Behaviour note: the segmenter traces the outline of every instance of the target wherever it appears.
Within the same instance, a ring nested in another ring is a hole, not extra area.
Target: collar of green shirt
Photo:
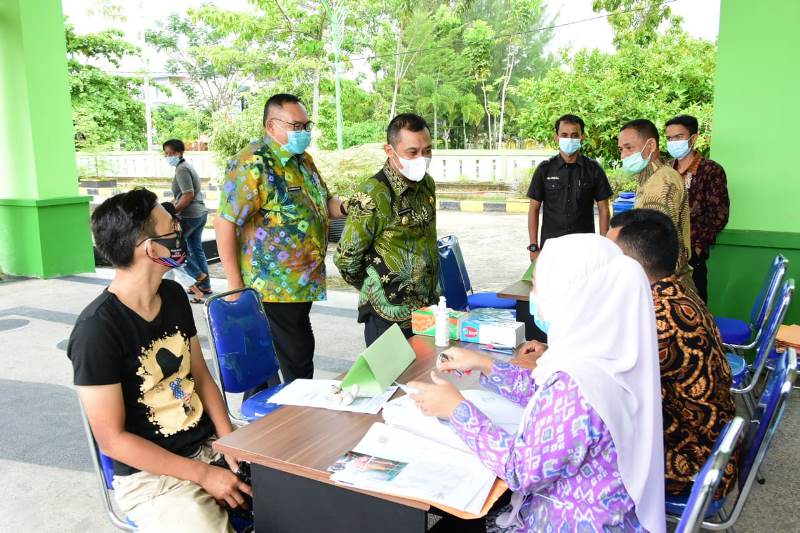
[[[416,186],[404,177],[393,167],[388,158],[383,169],[384,172],[388,178],[392,188],[396,195],[399,196]]]
[[[664,165],[659,156],[648,164],[643,171],[636,175],[637,184],[641,185],[647,181],[658,169]]]
[[[290,159],[296,155],[286,149],[271,137],[267,136],[263,139],[266,145],[274,155],[278,158],[281,163],[284,167]],[[303,153],[298,156],[298,161],[302,161]]]

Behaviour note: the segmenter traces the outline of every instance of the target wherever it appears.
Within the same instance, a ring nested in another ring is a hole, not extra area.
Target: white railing
[[[429,171],[437,182],[500,182],[513,183],[519,179],[529,177],[533,169],[542,161],[554,155],[556,150],[436,150]],[[170,178],[175,171],[165,162],[160,153],[148,152],[104,152],[95,154],[81,153],[77,155],[77,162],[82,175],[114,178]],[[222,177],[223,170],[217,161],[213,152],[186,152],[185,157],[199,173],[201,177],[217,179]]]

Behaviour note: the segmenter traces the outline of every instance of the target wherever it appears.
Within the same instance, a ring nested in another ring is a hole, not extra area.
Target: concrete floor
[[[71,367],[65,353],[66,342],[77,315],[105,286],[113,273],[108,269],[93,274],[46,280],[8,280],[0,284],[0,474],[0,532],[34,531],[43,532],[101,532],[114,530],[103,514],[95,478],[91,468],[79,416],[77,400],[72,384]],[[458,234],[475,290],[497,290],[519,278],[527,266],[525,215],[438,212],[439,234]],[[796,521],[794,495],[800,493],[800,469],[794,449],[800,418],[797,399],[791,401],[762,471],[768,481],[765,486],[756,485],[736,531],[777,533],[800,530]],[[331,377],[347,369],[363,347],[362,327],[355,322],[357,294],[351,290],[329,290],[329,301],[315,304],[311,316],[317,342],[316,377]],[[209,357],[207,331],[200,306],[193,306],[201,343]],[[224,280],[214,279],[213,288],[217,291],[225,290]],[[336,277],[337,271],[329,262],[329,275]]]

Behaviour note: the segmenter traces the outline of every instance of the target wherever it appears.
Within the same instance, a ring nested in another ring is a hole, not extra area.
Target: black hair
[[[679,244],[677,231],[671,218],[662,212],[651,209],[634,209],[613,215],[610,224],[612,228],[621,227],[616,242],[627,254],[635,258],[650,276],[659,279],[670,275],[675,271],[679,252]]]
[[[558,133],[559,127],[561,122],[576,124],[580,125],[580,131],[583,135],[585,128],[585,124],[583,120],[576,115],[572,114],[565,114],[558,118],[555,122],[555,132]]]
[[[684,127],[689,131],[690,135],[697,134],[699,130],[699,125],[698,121],[695,117],[690,115],[682,114],[683,115],[678,115],[669,120],[665,123],[665,127],[672,125],[680,125]]]
[[[135,188],[127,192],[118,194],[106,200],[95,209],[91,217],[91,224],[95,245],[100,253],[115,267],[127,267],[132,264],[135,247],[143,235],[153,235],[155,224],[151,217],[153,209],[157,206],[157,195],[144,188]]]
[[[285,104],[294,103],[304,105],[300,98],[292,94],[284,93],[279,93],[270,97],[265,103],[263,115],[263,124],[265,128],[270,110],[278,109],[282,108]]]
[[[398,140],[401,130],[408,130],[414,132],[419,132],[426,128],[430,134],[430,128],[424,118],[418,115],[411,113],[403,113],[394,117],[390,122],[387,128],[387,143],[394,146]]]
[[[163,143],[162,148],[164,150],[169,146],[173,151],[181,153],[185,152],[185,146],[182,140],[176,139],[169,139]]]
[[[655,125],[652,121],[645,119],[635,119],[626,123],[620,128],[620,132],[629,129],[634,129],[640,137],[646,140],[650,138],[654,138],[656,142],[656,146],[658,147],[659,141],[659,134]]]

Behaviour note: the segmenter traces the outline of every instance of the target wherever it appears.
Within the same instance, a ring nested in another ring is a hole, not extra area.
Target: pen
[[[507,355],[513,355],[514,351],[513,347],[499,345],[487,344],[485,345],[481,345],[481,349],[488,351],[506,354]]]
[[[443,352],[439,354],[440,359],[443,361],[450,361],[450,359],[449,355],[444,352]],[[457,369],[453,369],[452,372],[454,372],[460,377],[464,375],[464,371]]]

